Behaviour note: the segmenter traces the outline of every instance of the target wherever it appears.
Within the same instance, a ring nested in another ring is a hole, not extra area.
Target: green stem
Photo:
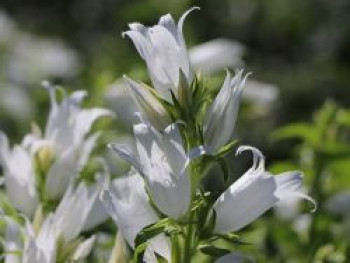
[[[196,196],[196,192],[197,184],[199,178],[198,173],[200,166],[199,160],[194,160],[188,167],[189,171],[191,192],[191,203],[188,214],[188,224],[185,228],[184,235],[184,240],[182,248],[182,263],[190,263],[192,255],[193,249],[195,246],[194,242],[195,238],[194,236],[196,229],[195,219],[196,219],[195,211],[192,211],[192,205],[195,200]],[[194,147],[198,146],[198,136],[196,133],[195,122],[193,121],[188,124],[185,132],[187,140],[187,150],[191,150]]]
[[[176,235],[177,236],[172,237],[171,242],[172,240],[171,257],[171,262],[181,262],[181,253],[180,240],[180,236]]]
[[[185,234],[184,251],[183,263],[190,263],[191,261],[192,243],[193,237],[193,233],[194,229],[193,227],[194,225],[192,221],[193,221],[193,212],[191,212],[189,217],[189,221],[190,221],[187,227]]]
[[[320,155],[316,151],[314,171],[315,169],[315,177],[312,183],[311,194],[315,199],[317,203],[318,209],[314,215],[310,226],[309,233],[309,239],[311,238],[314,240],[311,242],[309,241],[311,245],[310,250],[310,259],[313,259],[318,248],[322,242],[321,234],[319,228],[320,214],[323,208],[324,196],[322,181],[322,175],[324,168],[324,164],[323,160]]]
[[[192,250],[194,246],[193,241],[194,241],[195,227],[196,227],[195,222],[195,211],[190,210],[192,208],[190,205],[190,209],[188,219],[188,224],[186,228],[185,235],[183,259],[183,263],[189,263],[191,262]],[[189,168],[190,174],[191,196],[191,205],[195,201],[196,193],[197,179],[198,181],[197,174],[198,162],[194,161],[190,166]]]

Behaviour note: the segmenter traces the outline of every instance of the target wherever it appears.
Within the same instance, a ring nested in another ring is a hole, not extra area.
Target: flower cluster
[[[44,81],[43,85],[49,92],[51,107],[44,132],[35,124],[31,133],[26,135],[21,143],[11,147],[7,135],[0,131],[0,164],[2,168],[5,198],[1,198],[0,231],[4,230],[2,249],[5,262],[46,263],[84,261],[93,249],[97,231],[92,230],[110,216],[117,225],[118,237],[109,262],[127,262],[129,256],[122,244],[124,239],[133,252],[133,262],[238,262],[243,255],[231,250],[244,241],[235,233],[249,224],[280,201],[292,199],[306,199],[314,203],[312,199],[301,191],[302,174],[296,170],[274,175],[265,170],[265,156],[255,147],[243,145],[237,146],[238,142],[234,133],[241,98],[248,74],[238,69],[233,76],[228,70],[222,86],[217,93],[208,89],[202,76],[192,69],[182,31],[183,24],[188,14],[197,8],[192,8],[183,14],[177,24],[170,14],[161,17],[158,24],[152,27],[147,27],[139,23],[132,23],[123,35],[131,39],[140,55],[146,63],[151,82],[151,86],[124,76],[130,93],[139,109],[133,128],[136,146],[133,152],[123,144],[111,143],[109,148],[130,164],[130,171],[123,177],[110,180],[107,165],[102,157],[91,158],[100,135],[99,131],[91,134],[91,127],[99,118],[112,115],[110,111],[102,108],[83,109],[81,105],[86,95],[86,91],[76,91],[68,95],[64,91]],[[226,155],[235,150],[237,155],[247,151],[252,153],[253,165],[241,177],[223,191],[209,191],[202,182],[215,167],[222,169],[226,182],[229,172]],[[97,163],[96,167],[87,172],[86,166]]]
[[[95,235],[92,235],[86,239],[79,235],[83,232],[92,228],[107,219],[108,215],[104,210],[99,197],[101,186],[97,183],[89,184],[80,178],[83,170],[87,163],[100,133],[89,134],[92,124],[101,117],[111,115],[110,111],[101,108],[81,109],[82,99],[87,95],[85,91],[77,91],[68,96],[63,91],[63,100],[59,103],[56,98],[57,89],[44,81],[44,85],[48,90],[51,100],[51,108],[44,133],[34,124],[32,133],[26,135],[20,144],[10,147],[8,138],[4,133],[0,132],[0,163],[4,174],[3,179],[7,199],[1,199],[1,220],[5,223],[6,227],[4,242],[5,262],[38,262],[43,263],[64,262],[68,260],[81,260],[88,256],[94,243]],[[94,171],[96,180],[104,180],[108,172],[102,169]]]
[[[253,166],[221,194],[207,192],[201,184],[202,180],[213,165],[218,165],[226,171],[224,156],[236,147],[238,141],[234,139],[235,124],[245,82],[248,75],[239,70],[233,77],[229,71],[217,95],[212,94],[205,86],[202,77],[194,73],[190,65],[188,53],[182,32],[183,23],[187,15],[197,7],[184,13],[177,24],[170,14],[161,17],[158,24],[152,27],[147,27],[139,23],[132,23],[123,35],[130,38],[142,58],[146,63],[153,87],[125,76],[131,94],[140,111],[137,122],[133,127],[136,144],[136,152],[129,151],[125,146],[112,143],[109,147],[132,166],[129,175],[117,180],[103,191],[102,199],[108,212],[114,220],[123,236],[134,251],[134,260],[142,259],[147,262],[155,262],[161,258],[171,262],[191,262],[196,258],[205,258],[210,261],[226,254],[219,262],[229,262],[238,256],[226,248],[221,248],[216,241],[222,239],[238,244],[240,241],[238,236],[232,233],[241,229],[253,221],[281,200],[296,198],[312,199],[301,192],[302,174],[296,170],[274,175],[265,170],[265,158],[259,150],[250,146],[239,146],[235,153],[240,154],[246,150],[253,153]]]

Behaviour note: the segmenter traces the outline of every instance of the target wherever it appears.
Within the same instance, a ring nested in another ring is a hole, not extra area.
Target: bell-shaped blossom
[[[105,209],[103,204],[99,197],[95,194],[101,192],[101,188],[102,184],[95,184],[88,187],[88,196],[89,196],[93,197],[91,201],[92,202],[91,207],[87,216],[87,218],[83,227],[83,231],[92,229],[108,219],[109,218],[108,214]]]
[[[236,231],[244,227],[256,219],[278,202],[285,199],[292,198],[303,198],[309,200],[315,205],[314,201],[308,196],[301,192],[302,180],[302,173],[295,171],[286,172],[278,175],[273,175],[266,171],[264,157],[258,149],[248,146],[242,146],[237,150],[237,154],[247,150],[253,151],[253,166],[242,176],[235,182],[218,198],[213,207],[216,213],[216,220],[214,228],[214,232],[222,234],[227,232]]]
[[[148,189],[152,198],[160,211],[165,214],[175,219],[179,219],[187,213],[189,208],[191,197],[190,182],[189,175],[186,168],[191,159],[195,158],[203,154],[202,147],[195,148],[188,154],[185,153],[181,137],[177,125],[173,124],[169,126],[161,133],[148,123],[142,121],[134,126],[134,133],[136,141],[136,146],[138,154],[137,156],[131,153],[121,146],[115,144],[111,145],[118,155],[123,158],[134,166],[144,178]]]
[[[193,73],[190,65],[189,58],[182,32],[183,23],[187,15],[194,9],[199,9],[195,7],[184,13],[179,20],[178,24],[176,24],[172,16],[168,14],[161,17],[157,25],[150,27],[146,27],[139,23],[133,23],[129,24],[130,30],[126,31],[123,35],[127,35],[133,42],[140,55],[145,61],[147,65],[148,71],[155,89],[157,90],[161,97],[171,102],[171,97],[170,90],[172,90],[174,94],[177,94],[177,88],[179,84],[179,75],[180,69],[184,74],[189,85],[193,77]]]
[[[60,104],[56,99],[56,89],[45,83],[49,90],[51,101],[51,108],[44,135],[38,129],[31,134],[25,136],[21,145],[16,145],[11,149],[5,134],[0,133],[0,163],[4,170],[6,190],[10,201],[15,207],[24,213],[29,217],[33,215],[38,203],[38,196],[37,189],[44,191],[44,195],[49,199],[58,199],[62,197],[71,181],[75,179],[81,170],[85,165],[97,141],[99,134],[97,133],[87,136],[93,123],[102,116],[112,115],[110,111],[101,108],[81,109],[80,105],[83,99],[86,95],[86,91],[77,91],[72,93],[69,97],[64,94],[64,98]],[[38,177],[38,173],[43,173],[39,176]],[[42,181],[38,181],[39,177]]]
[[[243,71],[238,71],[234,77],[228,72],[222,87],[215,99],[212,103],[206,114],[204,122],[204,136],[206,145],[210,147],[213,151],[219,149],[232,139],[240,103],[245,82],[247,75],[243,78]]]
[[[4,133],[0,132],[0,165],[2,166],[4,175],[4,180],[7,196],[11,204],[17,209],[28,216],[32,216],[34,213],[38,204],[39,200],[38,194],[36,190],[35,168],[32,160],[33,156],[28,149],[28,140],[30,139],[27,135],[20,145],[15,145],[11,150],[7,137]]]
[[[98,188],[93,189],[93,191],[84,183],[80,183],[76,189],[71,186],[68,188],[59,205],[55,211],[52,215],[52,219],[54,228],[56,232],[56,236],[63,238],[66,243],[74,239],[84,230],[84,226],[88,224],[89,216],[94,204],[98,198],[100,191]]]
[[[27,221],[26,229],[27,235],[24,245],[22,256],[22,262],[25,263],[35,262],[48,263],[52,263],[56,262],[57,250],[57,242],[55,232],[53,225],[53,219],[51,215],[46,218],[46,219],[43,223],[38,234],[36,236],[33,226]]]
[[[27,263],[35,262],[46,263],[54,263],[56,256],[56,242],[53,233],[53,228],[49,229],[47,226],[49,225],[49,220],[46,220],[42,226],[41,230],[37,237],[36,236],[33,228],[28,219],[25,216],[26,222],[26,226],[25,228],[11,218],[6,216],[3,216],[6,227],[4,243],[5,253],[5,263],[21,263],[19,262]]]
[[[85,91],[78,91],[74,92],[68,97],[64,98],[60,105],[56,99],[56,89],[49,87],[51,102],[51,109],[46,127],[45,134],[43,139],[51,148],[54,153],[55,161],[50,168],[47,175],[47,179],[45,185],[46,192],[51,199],[56,199],[62,196],[70,182],[72,177],[76,176],[80,169],[85,165],[98,137],[98,134],[87,136],[93,123],[102,116],[111,116],[111,111],[101,108],[81,109],[81,103],[87,94]]]
[[[144,182],[141,176],[137,172],[132,170],[127,176],[116,180],[106,189],[102,193],[101,197],[106,209],[117,225],[120,232],[131,247],[134,248],[134,241],[137,235],[144,227],[157,222],[159,218],[149,203],[149,198],[146,192]],[[168,239],[162,234],[151,239],[149,246],[154,249],[154,251],[163,257],[169,260],[170,258],[170,244]]]
[[[148,119],[157,129],[162,130],[166,128],[172,121],[169,115],[163,106],[146,87],[142,86],[146,84],[139,83],[128,78],[128,77],[124,76],[124,79],[128,85],[131,95],[138,106],[138,107],[142,112]]]
[[[100,193],[99,189],[92,191],[84,183],[80,183],[76,189],[71,185],[67,190],[56,210],[48,215],[43,222],[37,234],[35,234],[34,228],[28,221],[26,226],[27,236],[23,250],[23,262],[33,262],[54,263],[59,255],[57,255],[58,244],[59,242],[63,249],[71,242],[77,239],[81,233],[85,230],[84,226],[88,224],[89,217],[94,204],[98,198]],[[72,254],[67,256],[71,259],[77,260],[85,257],[91,252],[95,237],[92,236],[79,244],[74,251],[68,251]]]

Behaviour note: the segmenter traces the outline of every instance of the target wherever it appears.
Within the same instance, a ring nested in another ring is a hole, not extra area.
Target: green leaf
[[[215,224],[216,219],[216,215],[215,210],[210,207],[210,209],[208,211],[206,216],[205,217],[204,224],[202,228],[203,234],[200,236],[204,236],[206,234],[211,234],[213,231]]]
[[[233,140],[227,144],[220,148],[216,155],[216,156],[221,157],[222,157],[231,152],[234,148],[238,142],[238,140],[234,139],[236,140]]]
[[[148,242],[146,242],[142,244],[137,246],[134,251],[133,260],[134,263],[143,263],[143,257],[146,249],[148,245]]]
[[[350,157],[350,145],[344,144],[344,143],[328,141],[329,142],[325,142],[322,146],[322,151],[319,153],[325,158],[334,160],[335,159],[342,159],[348,157]]]
[[[280,128],[274,131],[271,136],[273,140],[280,140],[294,138],[299,138],[308,143],[312,145],[316,144],[319,138],[319,133],[317,129],[311,124],[305,123],[295,123],[293,124],[287,125]]]
[[[318,110],[315,114],[314,121],[316,124],[319,130],[320,130],[323,132],[331,123],[335,123],[337,110],[337,105],[332,101],[326,101],[326,103],[322,106],[320,110]]]
[[[181,105],[185,112],[189,113],[189,108],[191,104],[192,100],[192,95],[191,90],[187,82],[187,81],[186,77],[181,69],[179,71],[179,77],[178,96],[178,100],[180,105]]]
[[[229,233],[225,234],[220,234],[214,235],[214,237],[213,238],[217,240],[218,239],[224,240],[229,242],[235,245],[250,245],[250,243],[243,241],[240,236],[237,235],[232,233]]]
[[[348,110],[341,109],[343,110],[339,110],[336,117],[337,121],[338,124],[342,126],[349,127],[350,127],[350,111]]]
[[[203,253],[212,257],[216,259],[217,258],[221,257],[227,254],[231,253],[231,251],[225,248],[221,248],[210,244],[201,244],[203,245],[199,245],[197,249],[198,249]]]
[[[172,235],[179,234],[181,231],[180,227],[179,227],[173,222],[168,218],[166,218],[161,220],[154,224],[149,225],[142,229],[137,235],[134,241],[136,247],[146,242],[150,239],[162,233],[166,233],[165,234],[170,236]]]
[[[146,242],[150,239],[158,235],[164,231],[164,226],[155,224],[153,224],[144,228],[139,232],[134,241],[136,247]]]

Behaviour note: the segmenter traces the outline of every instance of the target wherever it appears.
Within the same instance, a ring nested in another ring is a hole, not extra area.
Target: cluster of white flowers
[[[77,91],[68,96],[63,92],[63,99],[61,103],[57,102],[56,97],[57,89],[44,82],[44,86],[48,89],[51,99],[51,108],[44,133],[35,125],[31,134],[26,135],[20,145],[14,145],[11,149],[7,136],[0,131],[0,163],[3,170],[3,181],[5,188],[7,200],[2,200],[2,212],[1,219],[5,222],[6,228],[4,242],[5,262],[28,262],[47,263],[83,259],[88,255],[93,245],[95,236],[85,239],[80,236],[82,232],[92,228],[107,219],[108,215],[104,210],[99,197],[101,187],[98,183],[90,184],[77,179],[87,163],[100,133],[88,134],[93,123],[101,117],[111,115],[110,111],[98,108],[88,109],[82,109],[80,105],[86,95],[86,91]],[[102,180],[108,175],[106,171],[96,171],[96,180]]]
[[[129,37],[146,63],[153,87],[124,76],[132,96],[140,111],[133,128],[136,144],[136,152],[132,152],[124,145],[113,143],[109,147],[131,165],[130,172],[125,176],[110,182],[107,169],[101,169],[95,172],[94,182],[86,183],[81,176],[83,169],[87,165],[100,133],[89,134],[92,124],[101,117],[111,115],[110,111],[98,108],[82,109],[80,105],[87,92],[77,91],[68,96],[62,90],[63,98],[59,104],[56,98],[58,89],[44,82],[51,99],[51,109],[44,133],[35,125],[31,134],[25,136],[21,144],[10,147],[7,136],[0,132],[0,163],[4,172],[3,180],[8,200],[2,204],[1,219],[6,226],[4,241],[5,262],[32,262],[45,263],[84,260],[94,246],[95,234],[81,236],[84,231],[91,229],[107,219],[107,213],[114,219],[120,233],[134,252],[134,262],[157,262],[161,260],[171,262],[188,262],[203,257],[208,261],[235,262],[241,258],[239,254],[218,246],[216,241],[222,239],[236,244],[242,241],[234,233],[249,224],[281,200],[296,198],[312,199],[301,192],[302,173],[295,171],[274,175],[265,170],[265,158],[258,149],[244,145],[237,147],[236,154],[249,150],[253,155],[253,166],[222,193],[213,193],[205,191],[201,183],[212,165],[226,166],[224,156],[236,147],[238,141],[233,138],[238,111],[247,76],[239,69],[233,77],[229,71],[221,88],[216,95],[206,88],[202,77],[195,73],[191,65],[182,30],[186,17],[195,7],[181,16],[177,25],[170,14],[161,17],[157,25],[150,28],[135,22],[129,25],[130,29],[123,34]],[[126,262],[125,254],[118,250],[122,255],[113,255],[110,262]]]
[[[301,192],[302,174],[296,171],[273,175],[265,170],[264,155],[257,149],[250,146],[239,146],[236,154],[246,151],[251,151],[253,155],[253,166],[226,190],[218,196],[202,191],[201,182],[208,164],[222,161],[222,156],[233,149],[236,141],[232,141],[240,101],[247,76],[240,70],[233,76],[228,72],[222,87],[215,97],[206,90],[200,76],[196,75],[191,67],[182,29],[185,18],[194,8],[184,13],[177,24],[170,14],[162,16],[157,25],[150,28],[138,23],[129,24],[130,29],[123,34],[131,39],[141,57],[145,60],[153,88],[124,76],[131,94],[140,111],[137,122],[133,127],[136,144],[136,153],[132,153],[123,145],[113,144],[109,146],[122,158],[129,162],[132,166],[130,174],[113,183],[118,191],[107,189],[101,195],[108,212],[112,217],[129,245],[137,252],[136,258],[144,253],[144,261],[157,262],[157,258],[162,257],[169,262],[190,262],[192,257],[199,251],[215,259],[214,253],[208,247],[215,250],[215,245],[210,243],[213,237],[230,239],[235,242],[231,232],[239,230],[257,218],[281,200],[293,198],[304,198],[313,202],[311,198]],[[218,262],[231,262],[238,259],[238,255],[234,253],[221,258]]]

